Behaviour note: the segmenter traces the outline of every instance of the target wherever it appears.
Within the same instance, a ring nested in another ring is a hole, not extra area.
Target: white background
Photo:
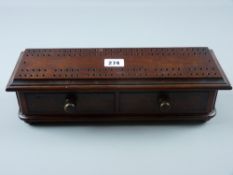
[[[217,111],[217,116],[205,124],[193,125],[161,125],[107,126],[30,126],[17,118],[18,107],[15,94],[5,92],[5,87],[18,58],[19,53],[26,48],[69,47],[158,47],[181,46],[208,46],[214,50],[230,81],[233,82],[233,0],[227,0],[175,0],[144,1],[136,0],[85,0],[49,0],[32,1],[26,0],[17,1],[12,0],[0,1],[0,119],[0,175],[7,175],[21,174],[28,175],[49,175],[70,174],[91,175],[95,174],[102,175],[147,175],[164,174],[215,175],[233,175],[233,114],[232,110],[233,96],[232,91],[223,91],[219,92],[216,105]]]

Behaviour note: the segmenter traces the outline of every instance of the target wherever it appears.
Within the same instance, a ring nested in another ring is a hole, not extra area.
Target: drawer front
[[[31,114],[55,114],[57,115],[62,114],[60,115],[69,114],[98,114],[113,113],[114,111],[114,94],[112,93],[57,93],[41,93],[37,94],[31,93],[27,93],[26,95],[26,99],[28,108],[28,112]],[[72,97],[70,98],[74,98],[72,102],[69,103],[74,103],[75,105],[74,109],[70,112],[65,110],[66,100],[66,99]]]
[[[123,114],[121,115],[127,114],[131,115],[144,114],[155,114],[159,115],[170,114],[174,115],[179,114],[205,114],[211,111],[214,105],[215,97],[215,91],[195,91],[153,92],[144,92],[140,91],[136,92],[128,92],[121,91],[117,92],[74,92],[68,93],[64,92],[52,93],[22,93],[25,100],[26,108],[22,113],[33,115],[38,115],[42,114],[51,115],[63,115],[92,114]]]
[[[179,114],[186,113],[184,114],[199,113],[207,113],[207,108],[208,104],[209,94],[208,92],[165,92],[157,93],[149,92],[147,93],[122,93],[120,96],[120,112],[124,113],[153,114]],[[167,103],[168,107],[164,109],[161,109],[162,102],[164,99],[164,103]]]

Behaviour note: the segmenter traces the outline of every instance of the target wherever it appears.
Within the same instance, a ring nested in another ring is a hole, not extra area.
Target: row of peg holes
[[[21,74],[19,74],[19,77],[46,77],[45,73],[47,72],[47,69],[21,69]],[[157,74],[155,75],[166,76],[164,75],[171,76],[175,76],[180,75],[180,76],[184,75],[179,71],[181,70],[180,67],[176,67],[178,68],[170,68],[172,69],[166,68],[155,68],[154,70],[155,72],[160,71],[165,71],[165,73],[163,72],[159,74]],[[88,76],[92,75],[93,76],[113,76],[113,73],[108,74],[106,73],[100,74],[102,73],[93,73],[96,71],[113,71],[113,68],[98,69],[94,68],[87,68],[83,70],[87,70],[89,72],[94,72],[91,74],[87,74]],[[215,68],[213,67],[210,69],[207,67],[202,67],[198,68],[194,67],[192,68],[188,68],[189,71],[194,71],[190,73],[190,76],[197,75],[197,76],[200,75],[204,76],[205,75],[205,72],[199,73],[195,71],[208,71],[209,70],[215,71]],[[126,69],[121,68],[120,70],[123,71],[128,72],[132,72],[141,71],[138,73],[133,74],[136,76],[142,76],[142,75],[146,76],[149,74],[140,72],[143,71],[147,72],[148,69],[144,68],[124,68]],[[68,69],[69,68],[65,69],[54,69],[54,72],[68,72],[66,73],[75,72],[79,72],[80,69],[72,69],[74,68]],[[75,74],[65,74],[64,77],[75,77]],[[64,75],[60,74],[56,75],[57,74],[53,74],[53,77],[61,77]],[[181,73],[170,73],[168,72],[169,70],[174,71],[178,71]],[[129,75],[129,73],[121,73],[121,76]],[[211,73],[209,72],[207,72],[206,75],[211,75]],[[217,75],[217,72],[213,72],[213,75]],[[80,75],[76,74],[77,77]]]
[[[80,77],[79,74],[53,74],[53,77],[69,77],[71,78]],[[155,77],[159,76],[163,77],[167,75],[168,76],[183,76],[183,74],[181,73],[172,73],[174,74],[166,73],[168,74],[164,73],[159,73],[161,74],[157,74],[151,75],[150,73],[150,76],[157,76]],[[88,77],[101,77],[106,76],[104,77],[112,76],[110,77],[114,76],[111,72],[111,74],[103,74],[99,73],[101,74],[87,74]],[[143,74],[139,73],[131,74],[121,73],[123,74],[119,74],[123,77],[126,76],[143,76],[147,77],[148,75],[147,73]],[[45,77],[45,74],[40,75],[38,74],[35,75],[31,74],[19,74],[19,77]],[[199,76],[203,76],[206,74],[203,72],[201,73],[190,73],[191,76],[195,76],[193,75]],[[206,75],[210,76],[211,74],[209,71]],[[216,76],[217,75],[216,71],[215,73],[211,73]],[[118,77],[119,75],[115,76]]]
[[[113,49],[102,49],[102,51],[99,50],[101,49],[94,49],[96,50],[90,49],[64,49],[50,50],[52,49],[42,50],[39,49],[35,50],[31,49],[26,51],[26,56],[53,56],[51,55],[60,56],[83,56],[81,55],[90,56],[103,55],[104,52],[104,55],[117,55],[121,54],[126,55],[137,55],[141,56],[146,55],[163,55],[161,56],[168,55],[178,55],[182,56],[199,55],[207,55],[207,49],[205,48],[179,48],[175,49],[171,48],[162,48],[158,49],[154,48],[156,49],[118,49],[117,51]]]
[[[154,51],[168,51],[166,52],[178,50],[181,51],[200,51],[204,52],[208,50],[208,48],[204,48],[196,47],[197,48],[188,47],[186,48],[92,48],[94,49],[87,48],[69,49],[27,49],[26,52],[31,53],[43,53],[60,52],[66,52],[64,53],[70,52],[74,52],[83,51],[87,52],[91,51],[95,51],[104,52],[102,51],[110,52],[126,50],[131,50],[139,52],[144,51],[149,51],[147,50]]]
[[[103,69],[101,68],[99,69],[95,68],[91,68],[77,69],[73,68],[69,69],[68,68],[64,69],[54,69],[54,72],[76,72],[74,71],[78,72],[83,70],[86,71],[90,72],[101,71],[99,72],[106,71],[113,71],[116,69],[112,68],[107,68]],[[117,70],[122,71],[128,72],[145,71],[145,72],[149,70],[146,68],[117,68]],[[215,69],[214,67],[210,68],[206,67],[191,67],[193,68],[188,68],[189,71],[203,71],[207,70],[206,71],[210,70],[214,71]],[[181,71],[181,68],[180,67],[174,68],[174,67],[172,68],[154,68],[154,71]]]
[[[21,72],[47,72],[47,69],[39,69],[41,68],[36,69],[32,68],[34,69],[21,69]]]
[[[149,77],[150,76],[154,77],[153,76],[157,77],[159,76],[163,77],[167,75],[168,76],[183,76],[183,74],[181,73],[172,73],[174,74],[166,73],[168,74],[164,73],[160,73],[162,74],[157,74],[151,75],[150,73]],[[80,77],[79,74],[64,74],[66,75],[58,74],[59,75],[53,74],[53,77],[69,77],[73,78],[76,77]],[[115,77],[112,73],[110,74],[87,74],[88,77],[103,77],[106,76],[104,77],[112,76],[110,77],[114,76]],[[128,76],[143,76],[147,77],[148,75],[148,74],[145,73],[145,74],[138,73],[134,74],[129,74],[124,73],[120,74],[121,77]],[[190,73],[191,76],[195,76],[193,75],[199,76],[203,76],[206,74],[203,72],[201,73]],[[209,71],[206,75],[210,76],[211,74]],[[215,73],[211,73],[216,76],[217,75],[216,71]],[[119,77],[119,75],[115,76],[118,77]],[[81,77],[83,77],[82,75]]]
[[[153,53],[145,53],[147,54],[141,53],[124,54],[122,53],[115,54],[111,54],[99,55],[102,56],[109,56],[120,55],[129,56],[127,55],[135,56],[133,55],[138,56],[145,56],[143,55],[150,56],[156,56],[154,55],[161,56],[176,56],[174,55],[181,56],[196,56],[207,55],[206,51],[205,53],[196,52],[192,53],[174,53],[176,52],[168,53],[155,53],[151,52]],[[55,56],[59,57],[61,56],[65,57],[70,56],[68,57],[84,56],[98,56],[98,54],[92,54],[94,55],[88,54],[51,54],[53,55],[49,54],[28,54],[25,56],[29,57],[30,56],[34,57],[33,56],[41,57],[41,56],[43,57],[48,56],[46,57]]]
[[[146,68],[121,68],[117,70],[130,72],[132,71],[136,72],[137,71],[148,71],[148,69]],[[83,69],[77,69],[73,68],[69,69],[68,68],[64,69],[54,69],[54,72],[78,72]],[[211,70],[215,71],[215,69],[213,66],[210,70],[208,67],[204,67],[196,68],[198,67],[194,67],[192,68],[188,68],[189,71],[198,71],[198,70],[202,71],[207,70],[205,71]],[[154,71],[170,71],[168,70],[175,71],[180,71],[181,69],[180,67],[174,68],[175,67],[171,68],[154,68]],[[21,69],[21,72],[47,72],[47,69],[42,69],[38,68],[40,69]],[[100,69],[92,68],[87,68],[82,70],[93,71],[112,71],[115,69],[111,68]]]

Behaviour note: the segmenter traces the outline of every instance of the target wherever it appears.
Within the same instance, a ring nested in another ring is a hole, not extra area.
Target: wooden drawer
[[[120,111],[121,113],[125,113],[150,114],[179,114],[202,113],[207,113],[208,111],[208,103],[207,99],[211,98],[214,94],[214,92],[211,93],[207,91],[205,92],[186,92],[182,91],[180,92],[146,92],[148,93],[142,92],[132,92],[134,93],[125,92],[121,93],[119,102],[120,107]],[[161,101],[164,97],[165,98],[164,100],[168,101],[170,105],[170,108],[166,110],[162,110],[160,109],[161,105]]]
[[[115,100],[114,93],[77,93],[73,92],[71,93],[37,93],[39,94],[31,93],[27,93],[23,94],[25,95],[26,102],[28,106],[28,113],[33,114],[39,114],[58,115],[62,115],[67,114],[65,115],[80,114],[86,114],[113,113],[115,109],[114,110],[114,106]],[[75,108],[74,110],[70,112],[66,112],[64,109],[66,102],[67,97],[68,98],[74,98]]]

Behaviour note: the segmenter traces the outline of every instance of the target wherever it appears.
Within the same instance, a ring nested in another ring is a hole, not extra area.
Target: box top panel
[[[142,85],[146,82],[156,83],[163,82],[165,85],[178,82],[185,83],[190,82],[199,84],[211,84],[215,83],[227,86],[229,83],[219,65],[213,54],[207,47],[194,47],[190,48],[185,48],[83,48],[61,49],[27,49],[22,53],[18,63],[12,76],[12,82],[10,86],[31,86],[34,84],[40,84],[40,86],[52,84],[51,82],[61,86],[67,84],[81,84],[85,83],[94,84],[104,84],[108,83],[113,85],[116,84],[138,84]]]

